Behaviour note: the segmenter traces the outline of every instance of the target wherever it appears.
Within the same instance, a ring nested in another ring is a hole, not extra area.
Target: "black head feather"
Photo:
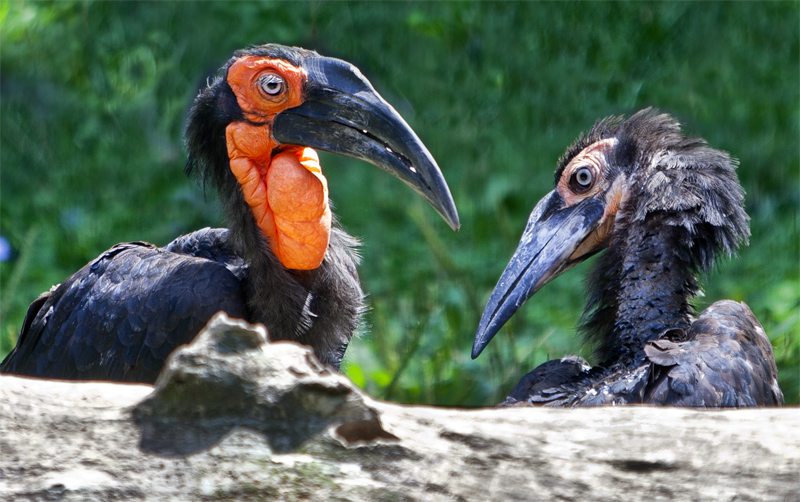
[[[708,271],[712,266],[719,251],[729,256],[743,243],[747,243],[749,236],[749,218],[744,209],[744,193],[735,171],[738,162],[726,152],[709,147],[704,139],[683,136],[678,122],[670,116],[648,107],[620,124],[616,136],[619,141],[613,162],[621,169],[627,169],[631,186],[630,206],[626,211],[631,222],[641,221],[658,214],[665,224],[679,228],[679,245],[675,247],[682,259],[689,262],[694,270]],[[634,162],[629,162],[633,152]]]
[[[588,133],[582,132],[579,136],[567,149],[557,162],[557,168],[555,172],[555,183],[557,184],[561,177],[565,168],[575,156],[592,144],[603,139],[614,137],[621,121],[623,116],[610,116],[605,118],[598,120]]]
[[[265,44],[263,45],[253,46],[235,51],[231,58],[223,68],[225,69],[231,65],[235,60],[249,55],[267,57],[275,59],[281,59],[295,66],[300,66],[301,62],[306,58],[319,56],[319,54],[315,51],[297,47],[292,47],[275,44]]]

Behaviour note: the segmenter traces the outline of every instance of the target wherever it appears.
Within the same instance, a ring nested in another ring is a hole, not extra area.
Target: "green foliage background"
[[[181,233],[224,223],[215,201],[181,173],[185,157],[181,137],[187,107],[200,86],[238,47],[267,42],[299,45],[354,62],[409,121],[441,164],[459,208],[463,229],[454,234],[422,200],[386,173],[352,160],[324,154],[323,164],[339,217],[350,232],[364,239],[361,275],[371,306],[363,335],[349,348],[344,371],[370,393],[386,399],[447,405],[483,405],[497,403],[523,373],[546,360],[570,353],[591,354],[574,334],[583,303],[584,264],[554,281],[527,303],[476,362],[469,359],[472,338],[486,299],[517,243],[530,209],[552,186],[554,164],[567,145],[598,118],[654,105],[679,116],[687,131],[738,157],[753,236],[737,259],[720,264],[709,278],[699,308],[724,297],[748,302],[772,339],[788,403],[797,403],[800,359],[800,239],[798,235],[800,106],[798,2],[591,2],[440,2],[41,2],[1,1],[0,6],[0,232],[14,247],[13,259],[0,264],[0,358],[12,349],[28,303],[116,242],[144,239],[162,246]]]

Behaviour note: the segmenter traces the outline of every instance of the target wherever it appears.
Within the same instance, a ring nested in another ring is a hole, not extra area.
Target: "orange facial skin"
[[[616,146],[617,138],[610,138],[595,142],[587,147],[572,159],[565,169],[557,185],[557,190],[568,205],[575,205],[587,198],[596,196],[606,190],[605,209],[601,224],[580,245],[569,258],[575,260],[603,246],[612,235],[617,213],[625,202],[628,190],[627,181],[623,176],[619,176],[610,188],[605,178],[607,174],[605,167],[608,163],[607,157]],[[582,168],[588,168],[592,170],[596,183],[587,191],[580,194],[574,193],[569,187],[569,180],[574,172]]]
[[[331,225],[331,213],[328,201],[327,181],[322,174],[317,153],[311,148],[279,145],[271,135],[271,125],[275,115],[286,109],[301,105],[302,70],[295,68],[283,61],[247,56],[232,64],[228,72],[228,81],[246,118],[253,123],[239,122],[229,124],[226,129],[226,139],[231,171],[239,182],[246,202],[250,207],[258,226],[267,237],[272,250],[286,268],[301,270],[316,269],[322,262],[329,243]],[[259,78],[269,72],[281,77],[285,83],[284,91],[274,96],[266,94],[260,87]],[[280,148],[280,153],[273,155],[276,148]]]
[[[227,81],[236,96],[237,101],[248,121],[260,123],[271,123],[275,115],[286,109],[298,106],[302,103],[302,84],[307,74],[302,68],[297,68],[282,60],[253,56],[246,56],[234,62],[229,68],[227,75]],[[283,78],[286,83],[285,91],[279,95],[271,96],[263,92],[259,85],[259,78],[268,73],[273,73]]]
[[[604,167],[608,162],[606,157],[617,145],[617,138],[610,138],[595,142],[587,147],[572,159],[564,170],[556,188],[559,193],[563,198],[568,206],[576,204],[585,198],[592,197],[604,190],[607,186],[604,182],[600,182],[605,178],[606,173]],[[576,194],[571,191],[569,187],[568,182],[575,170],[584,167],[592,169],[594,177],[597,181],[590,190],[581,194]]]

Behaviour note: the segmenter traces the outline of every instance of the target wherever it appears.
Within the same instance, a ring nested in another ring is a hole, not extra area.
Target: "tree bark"
[[[572,409],[514,408],[469,410],[392,404],[371,399],[342,375],[320,365],[308,349],[292,343],[267,343],[265,330],[219,316],[192,344],[174,352],[155,386],[59,381],[0,376],[0,500],[18,501],[63,500],[330,500],[398,501],[477,500],[640,500],[785,501],[798,499],[800,463],[800,426],[797,409],[783,408],[716,411],[640,406]]]

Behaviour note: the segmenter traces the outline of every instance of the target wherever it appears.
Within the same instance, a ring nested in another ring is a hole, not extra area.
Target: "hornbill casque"
[[[185,134],[188,155],[186,169],[216,187],[228,221],[229,229],[204,229],[178,238],[163,248],[140,242],[118,244],[30,304],[17,344],[0,367],[1,372],[51,378],[154,382],[167,356],[178,346],[190,342],[216,312],[225,311],[229,316],[266,325],[271,340],[292,340],[311,346],[320,360],[337,368],[365,308],[357,271],[357,241],[339,228],[329,206],[327,183],[314,148],[363,160],[394,174],[429,201],[455,231],[460,226],[453,199],[437,164],[417,135],[352,64],[303,49],[270,44],[237,51],[193,102]]]
[[[598,121],[588,134],[582,134],[560,159],[555,174],[555,188],[534,207],[517,248],[491,295],[474,340],[472,358],[476,357],[522,304],[548,282],[576,264],[603,250],[589,279],[589,301],[581,321],[581,330],[597,347],[598,365],[592,367],[577,355],[549,361],[526,374],[501,405],[579,406],[586,405],[640,403],[703,407],[739,407],[783,404],[771,342],[747,305],[728,300],[716,302],[696,317],[689,300],[699,291],[698,275],[709,271],[719,253],[730,255],[749,238],[749,218],[743,208],[744,193],[735,174],[736,161],[723,151],[710,148],[703,139],[683,137],[677,120],[654,109],[645,109],[626,119],[612,116]]]

